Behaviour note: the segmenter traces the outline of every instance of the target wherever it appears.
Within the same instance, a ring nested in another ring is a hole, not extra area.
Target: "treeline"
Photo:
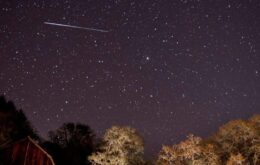
[[[6,101],[4,97],[0,97],[0,150],[12,143],[29,136],[39,143],[53,158],[56,165],[153,165],[241,165],[260,165],[260,115],[256,115],[247,120],[237,120],[231,121],[220,128],[214,135],[209,138],[205,139],[192,135],[188,135],[186,140],[171,146],[163,146],[155,161],[148,161],[144,159],[144,141],[134,128],[117,126],[113,126],[106,131],[102,139],[98,139],[92,129],[87,125],[76,123],[64,123],[61,127],[56,130],[49,132],[48,139],[43,139],[39,136],[26,117],[22,110],[17,110],[13,103]],[[1,163],[1,154],[0,161]]]

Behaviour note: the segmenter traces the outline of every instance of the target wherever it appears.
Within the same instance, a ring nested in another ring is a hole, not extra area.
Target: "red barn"
[[[33,140],[29,137],[14,143],[2,149],[0,149],[0,165],[55,165],[53,160],[51,156],[45,151]]]

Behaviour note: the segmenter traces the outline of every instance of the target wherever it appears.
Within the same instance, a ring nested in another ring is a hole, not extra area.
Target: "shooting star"
[[[67,27],[68,28],[80,29],[93,31],[107,33],[105,32],[110,32],[107,30],[93,28],[91,28],[76,26],[63,24],[55,23],[48,22],[44,22],[44,24],[55,26]]]

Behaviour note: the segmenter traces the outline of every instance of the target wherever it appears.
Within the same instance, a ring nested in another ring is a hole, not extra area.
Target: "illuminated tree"
[[[249,120],[253,125],[256,131],[256,135],[253,141],[252,140],[252,144],[249,148],[248,155],[252,156],[251,157],[251,161],[253,165],[257,165],[260,164],[260,115],[256,115],[252,116]]]
[[[260,117],[256,116],[247,121],[243,120],[237,120],[231,121],[220,128],[216,135],[213,138],[215,142],[219,145],[222,151],[222,153],[220,153],[225,161],[226,160],[227,160],[230,155],[236,155],[239,153],[245,158],[247,162],[251,162],[253,164],[259,164],[259,154],[260,135],[259,118]]]
[[[214,146],[211,144],[203,144],[202,146],[202,139],[198,137],[192,136],[194,135],[189,135],[187,139],[184,141],[178,144],[171,147],[167,146],[163,146],[163,147],[159,154],[157,162],[158,165],[210,165],[220,165],[220,160],[217,154],[214,152],[215,150]]]
[[[226,164],[227,165],[247,165],[249,164],[245,162],[245,159],[240,153],[236,155],[232,154],[231,155],[228,160]]]
[[[169,146],[163,146],[160,152],[156,163],[158,164],[156,165],[181,165],[182,163],[180,159],[179,160],[179,155],[177,151],[177,146],[175,145],[171,147]]]
[[[144,164],[143,156],[144,150],[144,145],[143,140],[136,131],[135,129],[128,127],[124,127],[114,126],[109,129],[106,132],[103,139],[104,140],[104,144],[100,147],[100,151],[99,151],[88,157],[89,161],[94,165],[140,165]]]

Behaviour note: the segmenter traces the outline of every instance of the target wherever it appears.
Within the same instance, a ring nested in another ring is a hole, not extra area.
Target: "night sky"
[[[0,95],[5,95],[9,100],[13,100],[17,107],[23,109],[32,123],[42,136],[46,137],[48,131],[58,128],[64,122],[79,122],[87,124],[100,136],[112,125],[128,125],[137,129],[145,139],[147,156],[157,154],[162,144],[173,144],[185,139],[187,134],[192,133],[199,136],[206,137],[216,131],[219,126],[232,119],[245,118],[260,112],[260,0],[254,0],[81,0],[1,0],[0,5]],[[43,23],[46,22],[107,30],[110,32],[102,32],[49,25]]]

